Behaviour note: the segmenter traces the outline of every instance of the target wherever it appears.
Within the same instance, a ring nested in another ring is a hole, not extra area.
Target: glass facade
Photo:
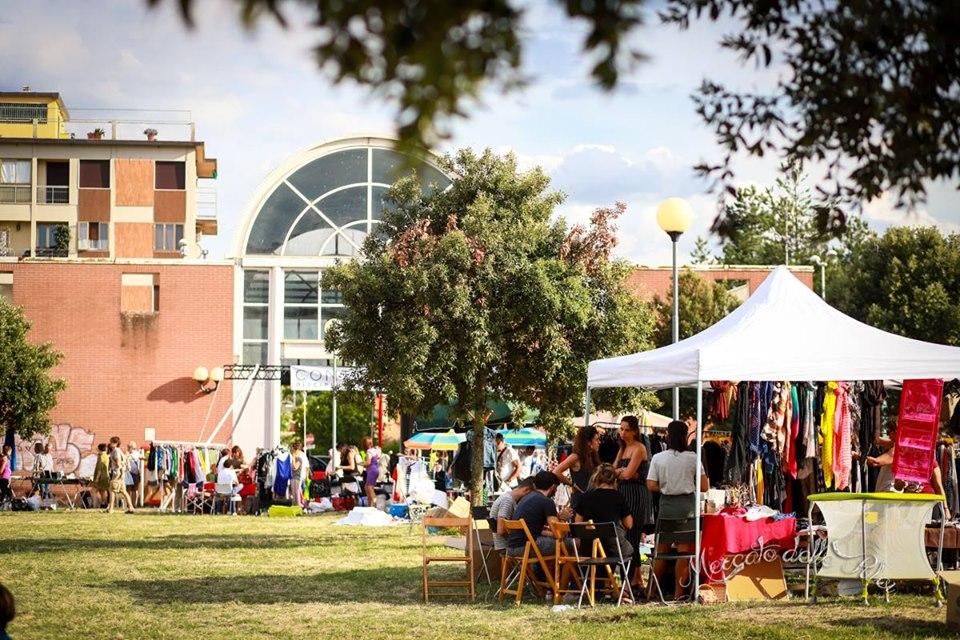
[[[340,292],[320,287],[321,269],[332,263],[331,258],[348,258],[359,256],[366,237],[381,218],[386,206],[384,196],[393,182],[413,171],[419,176],[424,192],[445,188],[450,182],[437,168],[425,163],[409,162],[395,151],[372,144],[338,149],[305,161],[271,186],[252,217],[242,251],[245,256],[257,259],[255,267],[244,269],[242,340],[242,362],[246,364],[267,363],[271,334],[276,335],[280,327],[270,327],[271,317],[282,323],[282,342],[294,343],[297,353],[317,353],[316,358],[327,358],[323,345],[325,327],[332,320],[342,318],[345,310]],[[274,295],[282,309],[270,310],[270,267],[282,269],[282,295]],[[276,345],[278,354],[286,352],[282,345]]]
[[[381,217],[384,207],[383,196],[392,183],[410,171],[417,172],[425,191],[445,187],[450,181],[435,167],[422,163],[414,169],[405,168],[404,157],[392,150],[370,147],[362,147],[336,151],[312,160],[296,170],[274,187],[257,213],[246,244],[246,254],[253,255],[350,257],[357,255],[366,235]]]

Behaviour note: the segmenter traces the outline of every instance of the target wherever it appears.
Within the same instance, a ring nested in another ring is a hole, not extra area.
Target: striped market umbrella
[[[465,435],[456,433],[452,430],[445,432],[421,432],[414,434],[411,438],[404,442],[404,447],[417,450],[441,450],[454,451],[458,449],[460,443],[465,442],[466,438]]]
[[[516,447],[521,447],[532,446],[540,448],[545,448],[547,438],[545,433],[534,428],[527,427],[519,429],[501,429],[497,433],[502,434],[506,443]]]

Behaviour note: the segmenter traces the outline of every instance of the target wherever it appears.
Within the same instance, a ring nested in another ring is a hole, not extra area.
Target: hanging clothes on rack
[[[724,470],[724,479],[727,484],[738,485],[746,483],[750,465],[750,407],[751,383],[741,382],[738,386],[738,395],[734,411],[734,418],[732,422],[730,451],[726,459]]]
[[[825,486],[829,489],[834,487],[833,469],[834,442],[835,426],[835,412],[838,386],[836,382],[830,381],[827,386],[823,403],[823,412],[820,427],[821,460]]]
[[[277,497],[285,499],[287,495],[290,481],[292,477],[292,463],[290,453],[284,450],[275,454],[273,466],[275,470],[274,475],[273,490]]]
[[[849,487],[851,467],[851,419],[849,397],[849,383],[841,381],[836,383],[833,430],[832,473],[837,491],[844,491]]]

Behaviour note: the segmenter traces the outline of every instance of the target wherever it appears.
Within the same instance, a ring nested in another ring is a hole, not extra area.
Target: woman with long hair
[[[620,446],[614,465],[618,478],[618,489],[623,496],[633,517],[633,525],[627,532],[627,538],[633,549],[633,586],[640,586],[640,562],[639,553],[641,533],[652,528],[653,523],[651,495],[646,485],[647,474],[649,466],[649,458],[647,450],[642,441],[639,429],[639,421],[636,416],[630,415],[622,417],[619,430],[620,438]]]
[[[573,452],[562,462],[554,468],[553,472],[561,483],[572,488],[571,505],[575,511],[583,494],[588,490],[589,480],[594,470],[601,462],[598,453],[602,435],[599,429],[593,426],[586,426],[578,430],[573,443]],[[569,470],[569,478],[564,474]]]
[[[695,514],[695,496],[698,466],[696,453],[690,451],[687,443],[688,425],[680,421],[672,421],[667,428],[667,449],[655,455],[651,461],[647,482],[650,492],[660,492],[659,519],[670,520],[693,518]],[[685,587],[689,582],[690,564],[685,560],[677,560],[675,572],[675,599],[681,599]],[[701,491],[706,491],[710,485],[705,474],[701,470],[699,481]],[[658,562],[654,570],[660,580],[666,568],[664,562]],[[679,553],[689,553],[693,552],[693,545],[676,545]],[[658,553],[669,553],[671,544],[658,545]]]

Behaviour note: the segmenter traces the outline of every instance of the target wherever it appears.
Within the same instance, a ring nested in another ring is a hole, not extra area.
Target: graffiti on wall
[[[54,463],[54,469],[65,474],[74,474],[79,477],[92,477],[96,461],[95,434],[81,427],[76,427],[69,424],[54,424],[48,436],[37,435],[30,439],[15,438],[19,469],[32,470],[34,463],[34,443],[39,442],[49,444]]]

